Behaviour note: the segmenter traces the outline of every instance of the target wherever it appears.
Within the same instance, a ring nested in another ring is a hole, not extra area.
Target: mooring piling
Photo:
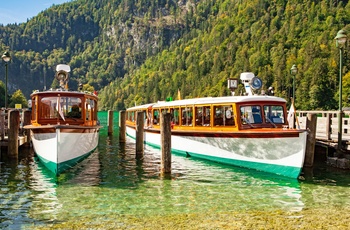
[[[308,113],[307,116],[306,124],[306,128],[308,131],[307,141],[306,146],[306,150],[304,164],[305,167],[313,167],[315,150],[316,138],[317,117],[316,115],[317,114]]]
[[[136,157],[139,158],[143,157],[144,151],[144,116],[143,112],[137,112],[136,117]]]
[[[0,110],[0,139],[1,141],[5,139],[5,120],[6,112],[4,110]]]
[[[19,110],[10,110],[8,114],[9,123],[8,136],[8,147],[7,156],[10,158],[15,159],[13,158],[18,158],[18,148],[19,146],[18,139],[20,124],[20,114]]]
[[[161,173],[164,174],[171,174],[171,114],[169,113],[161,113],[160,119],[161,119],[161,169]]]
[[[119,114],[119,142],[121,142],[125,143],[126,141],[126,111],[120,111]]]
[[[112,135],[113,133],[113,115],[114,111],[112,110],[108,110],[108,135]]]
[[[23,113],[22,118],[23,116],[23,124],[22,124],[23,126],[30,125],[31,123],[31,111],[29,110],[25,110]],[[31,130],[26,130],[26,143],[29,144],[31,140],[30,131]]]

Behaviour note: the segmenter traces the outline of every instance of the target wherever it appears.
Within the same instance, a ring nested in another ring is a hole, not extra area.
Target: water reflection
[[[67,172],[59,182],[51,185],[56,192],[56,201],[50,205],[54,207],[50,213],[52,221],[62,221],[84,216],[92,218],[96,215],[104,215],[106,220],[116,214],[137,215],[149,215],[204,212],[220,212],[224,211],[281,209],[289,211],[297,211],[303,208],[304,204],[301,198],[300,186],[298,181],[255,171],[229,167],[206,162],[189,159],[179,156],[172,156],[172,172],[171,179],[161,179],[160,174],[160,150],[146,147],[144,157],[141,161],[135,158],[134,141],[129,138],[125,146],[120,146],[118,149],[100,146],[95,154],[81,163],[78,169]],[[115,140],[111,137],[105,140],[106,145],[115,145]],[[86,173],[83,166],[88,166],[88,172],[99,172],[97,173]],[[34,214],[35,218],[40,218],[39,212]]]
[[[82,162],[70,169],[60,175],[57,179],[57,183],[61,185],[62,184],[73,184],[77,186],[98,186],[100,183],[100,168],[99,153],[98,151],[94,151],[89,157]]]
[[[108,152],[101,171],[102,178],[101,186],[117,189],[118,199],[124,200],[125,207],[121,206],[115,207],[122,213],[129,212],[152,213],[175,212],[193,212],[210,209],[223,210],[231,210],[257,208],[281,208],[291,210],[300,210],[303,206],[300,188],[298,181],[261,172],[238,168],[226,167],[222,165],[185,158],[181,156],[172,155],[172,171],[171,180],[162,180],[160,176],[160,150],[146,147],[143,160],[135,159],[134,148],[135,144],[132,139],[128,139],[124,147],[117,152]],[[160,209],[158,201],[163,201]],[[114,154],[120,157],[110,157]],[[131,188],[134,193],[129,193]]]
[[[57,181],[52,172],[40,163],[38,159],[33,158],[34,161],[28,166],[31,172],[31,176],[29,185],[28,189],[30,189],[31,195],[31,206],[28,210],[28,214],[33,218],[32,221],[34,223],[49,222],[56,218],[56,210],[63,208],[57,196]]]
[[[27,149],[23,149],[18,160],[12,161],[0,162],[1,167],[0,172],[0,228],[3,229],[7,227],[10,227],[14,229],[18,229],[25,223],[32,223],[37,221],[31,217],[31,212],[35,212],[37,209],[37,205],[44,207],[45,205],[46,212],[50,212],[50,210],[56,208],[56,206],[52,205],[56,199],[56,195],[54,189],[55,184],[51,180],[45,179],[41,173],[37,169],[38,165],[33,162],[33,152]],[[26,158],[21,156],[25,152]],[[43,213],[40,207],[40,213]]]
[[[300,183],[301,188],[302,192],[302,196],[308,206],[315,207],[329,207],[333,206],[338,207],[346,207],[350,206],[350,188],[349,190],[350,184],[349,171],[347,170],[339,169],[327,166],[328,165],[321,161],[316,161],[314,167],[314,168],[304,170],[304,179]]]

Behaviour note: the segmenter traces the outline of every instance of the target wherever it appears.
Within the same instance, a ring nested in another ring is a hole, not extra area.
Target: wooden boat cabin
[[[287,126],[287,118],[286,101],[281,98],[270,96],[234,96],[209,98],[200,98],[183,100],[179,100],[168,102],[161,102],[138,106],[127,109],[127,125],[136,126],[136,116],[137,112],[142,111],[144,115],[146,128],[152,128],[159,129],[160,113],[170,113],[172,117],[172,129],[177,130],[215,130],[220,131],[231,130],[242,130],[256,128],[283,128]]]
[[[67,125],[93,126],[98,124],[97,111],[97,101],[98,99],[96,95],[88,93],[80,92],[62,91],[59,90],[55,91],[34,92],[31,96],[32,104],[32,122],[31,120],[33,126],[50,125],[54,125],[58,124]]]

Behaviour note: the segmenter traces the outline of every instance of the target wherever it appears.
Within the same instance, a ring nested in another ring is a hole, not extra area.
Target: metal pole
[[[295,108],[295,74],[293,74],[293,99],[292,103],[294,104],[294,110]],[[296,117],[296,112],[294,112],[293,121],[293,130],[295,127],[296,119],[295,115]]]
[[[44,73],[44,85],[43,90],[46,91],[46,73]]]
[[[8,64],[6,61],[5,66],[5,109],[7,109],[8,103],[8,97],[7,99],[8,95],[7,91],[8,79]]]
[[[338,150],[341,150],[342,146],[342,116],[343,118],[342,109],[342,64],[343,48],[340,48],[340,62],[339,67],[340,65],[339,74],[339,106],[338,123]]]
[[[295,75],[293,75],[293,102],[295,105]]]

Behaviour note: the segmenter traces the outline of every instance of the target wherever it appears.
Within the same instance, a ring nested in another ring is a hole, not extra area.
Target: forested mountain
[[[19,87],[27,97],[35,89],[43,90],[45,84],[49,88],[54,80],[54,70],[56,65],[62,63],[71,65],[72,71],[69,84],[70,88],[76,89],[78,83],[88,84],[98,90],[118,78],[123,78],[125,74],[136,69],[150,56],[154,55],[181,37],[184,27],[175,16],[177,14],[181,15],[186,2],[180,3],[181,7],[175,9],[175,3],[166,1],[157,1],[103,0],[78,0],[49,8],[27,22],[17,25],[0,26],[0,51],[9,50],[13,58],[9,66],[9,91],[14,92]],[[1,70],[1,78],[4,82],[5,74]],[[174,16],[169,16],[171,11]]]
[[[339,30],[343,29],[350,32],[350,3],[346,1],[333,1],[325,0],[315,1],[253,0],[249,1],[235,0],[185,0],[181,1],[163,0],[78,0],[52,7],[25,23],[14,25],[0,26],[0,50],[10,50],[13,59],[9,66],[9,89],[11,93],[20,88],[27,97],[33,89],[41,89],[52,85],[55,65],[62,63],[69,64],[72,68],[70,88],[76,88],[77,83],[83,83],[86,87],[93,86],[99,93],[101,109],[121,109],[136,104],[147,103],[171,97],[176,98],[179,89],[182,97],[214,96],[229,95],[226,84],[228,77],[238,77],[241,72],[253,72],[263,80],[265,89],[273,85],[276,95],[289,99],[292,88],[292,77],[289,71],[293,64],[297,65],[299,72],[296,76],[296,104],[298,109],[336,109],[338,104],[339,64],[339,50],[335,45],[334,38]],[[350,95],[349,44],[345,47],[343,87],[343,101],[345,106]],[[5,79],[0,70],[0,80]]]

